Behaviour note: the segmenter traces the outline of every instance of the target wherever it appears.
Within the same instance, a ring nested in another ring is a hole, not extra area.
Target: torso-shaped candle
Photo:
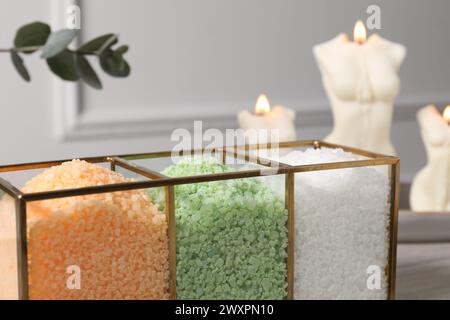
[[[400,83],[397,72],[406,54],[406,50],[404,46],[386,40],[377,35],[371,35],[363,45],[350,41],[346,34],[341,34],[327,42],[315,46],[313,50],[322,75],[323,84],[331,105],[334,119],[334,129],[324,140],[331,142],[369,150],[386,154],[394,154],[395,150],[390,140],[390,130],[393,111],[393,102],[399,91]]]
[[[428,160],[426,165],[416,176],[413,181],[411,189],[410,198],[411,208],[415,211],[450,211],[450,127],[434,106],[426,106],[417,113],[417,118],[421,128],[421,133],[426,149]]]

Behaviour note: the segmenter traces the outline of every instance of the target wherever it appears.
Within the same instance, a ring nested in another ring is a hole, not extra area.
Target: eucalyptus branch
[[[41,50],[41,58],[45,59],[51,71],[63,80],[72,81],[82,80],[87,84],[97,89],[102,89],[101,81],[85,56],[92,55],[99,59],[100,66],[104,72],[114,77],[127,77],[130,73],[130,67],[123,56],[128,50],[128,45],[122,45],[115,49],[113,47],[118,41],[118,35],[114,34],[106,34],[98,37],[84,44],[75,50],[69,49],[69,45],[77,35],[77,30],[64,29],[53,32],[47,24],[40,22],[35,22],[23,26],[16,33],[13,47],[8,49],[0,48],[0,53],[5,52],[9,52],[14,66],[24,80],[30,81],[31,79],[20,54],[30,54]]]
[[[17,52],[21,52],[36,51],[41,49],[43,47],[41,46],[28,46],[30,47],[25,47],[17,48],[15,47],[7,49],[0,49],[0,52],[9,52],[13,50]]]
[[[13,48],[10,50],[14,50],[18,52],[22,52],[35,51],[39,50],[44,46],[27,46],[29,47]]]
[[[100,47],[98,51],[97,51],[93,53],[99,56],[107,49],[118,41],[118,37],[117,35],[113,35]]]

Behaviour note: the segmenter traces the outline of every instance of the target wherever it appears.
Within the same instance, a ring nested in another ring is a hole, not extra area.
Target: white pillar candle
[[[272,110],[270,107],[270,103],[265,95],[260,95],[255,106],[255,112],[253,113],[246,110],[239,112],[238,117],[238,121],[241,128],[245,130],[246,142],[249,143],[259,143],[293,141],[296,139],[295,124],[294,126],[295,113],[293,110],[280,106],[275,106]],[[276,139],[280,141],[272,141]]]
[[[323,84],[331,105],[334,121],[334,127],[330,135],[324,139],[329,142],[346,145],[386,154],[396,154],[390,139],[390,133],[393,111],[393,102],[399,91],[400,81],[397,73],[406,53],[405,46],[388,41],[375,34],[366,39],[365,27],[359,20],[355,26],[354,41],[350,41],[345,33],[327,42],[317,45],[312,49],[322,75]]]
[[[445,110],[442,117],[435,106],[430,105],[419,110],[417,117],[421,130],[421,134],[424,142],[427,154],[427,163],[424,168],[419,171],[413,181],[410,194],[410,204],[413,211],[450,211],[450,113],[450,105]]]

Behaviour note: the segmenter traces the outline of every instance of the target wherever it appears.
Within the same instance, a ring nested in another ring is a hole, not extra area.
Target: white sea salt
[[[384,271],[388,261],[389,227],[389,206],[388,202],[389,184],[387,166],[381,167],[367,167],[320,171],[295,174],[296,229],[295,242],[295,270],[294,293],[295,299],[385,299],[387,294],[387,281]],[[302,151],[293,151],[275,160],[292,165],[310,164],[357,160],[357,156],[339,149],[321,148]],[[377,266],[381,272],[381,289],[368,289],[367,282],[370,275],[366,272],[369,266]],[[268,184],[279,179],[267,179]],[[277,186],[273,186],[275,190],[283,190]]]

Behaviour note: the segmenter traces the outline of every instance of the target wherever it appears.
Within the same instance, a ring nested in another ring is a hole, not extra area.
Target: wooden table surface
[[[450,299],[450,213],[416,213],[401,211],[399,217],[399,228],[397,256],[397,299]]]

